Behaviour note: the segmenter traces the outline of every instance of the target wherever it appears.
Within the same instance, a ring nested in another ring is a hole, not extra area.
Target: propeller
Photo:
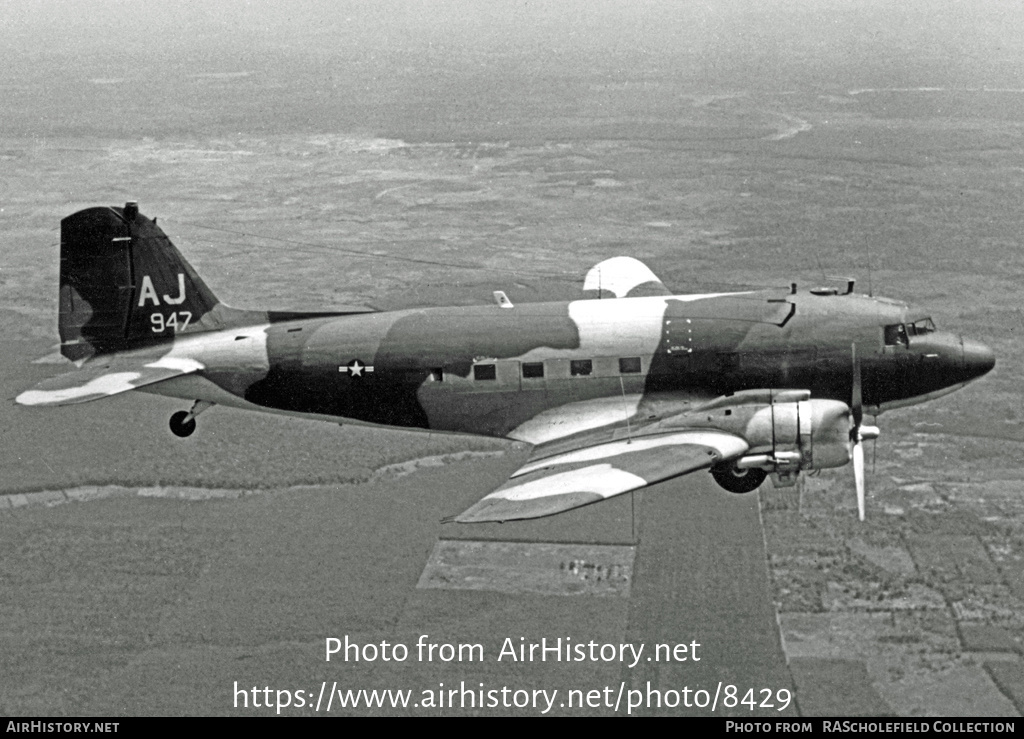
[[[852,425],[850,433],[851,451],[855,480],[859,520],[863,521],[865,517],[865,478],[863,440],[876,440],[881,431],[875,426],[868,426],[863,424],[863,404],[862,393],[861,364],[856,352],[856,343],[851,345],[852,367],[852,389],[851,406]]]

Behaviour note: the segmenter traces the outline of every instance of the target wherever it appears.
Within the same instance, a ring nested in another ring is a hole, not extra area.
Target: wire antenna
[[[869,239],[866,246],[867,254],[868,287],[868,293],[869,297],[873,297],[872,268],[872,255],[871,250],[870,241]]]
[[[631,444],[632,440],[631,430],[631,426],[629,418],[631,414],[625,392],[623,378],[620,376],[619,378],[624,410],[627,429],[627,444]]]
[[[820,255],[816,251],[815,255],[815,259],[818,267],[821,272],[823,282],[826,282],[828,279],[825,271],[823,267],[821,262]]]

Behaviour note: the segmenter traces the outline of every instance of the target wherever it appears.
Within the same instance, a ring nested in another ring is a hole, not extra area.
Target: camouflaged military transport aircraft
[[[981,343],[938,331],[930,319],[897,302],[831,287],[673,296],[644,264],[624,256],[603,261],[587,273],[580,301],[513,305],[502,292],[495,292],[495,304],[378,312],[361,306],[319,314],[237,310],[219,301],[156,224],[129,202],[124,208],[96,206],[62,220],[59,313],[61,352],[80,367],[17,396],[22,405],[48,406],[87,402],[134,389],[195,401],[169,419],[172,432],[183,437],[195,431],[197,415],[215,404],[322,419],[507,437],[533,444],[532,457],[501,486],[453,520],[460,522],[503,521],[547,516],[705,468],[726,491],[753,492],[769,474],[777,486],[794,485],[799,473],[853,463],[860,517],[864,516],[864,440],[878,437],[878,429],[863,423],[864,416],[946,395],[993,368],[994,353]]]

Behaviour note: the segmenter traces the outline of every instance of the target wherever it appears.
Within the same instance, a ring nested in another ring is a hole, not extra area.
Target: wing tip
[[[72,398],[62,397],[52,391],[48,391],[35,389],[30,389],[21,393],[14,398],[14,402],[18,405],[30,407],[40,407],[66,405],[78,402],[85,402],[104,396],[100,395],[85,395]]]
[[[657,295],[666,296],[672,294],[646,264],[632,257],[620,256],[606,259],[592,267],[584,278],[584,291],[609,292],[619,298]]]
[[[606,496],[584,490],[569,492],[560,492],[544,496],[523,500],[510,499],[499,495],[494,497],[488,496],[479,501],[461,514],[449,518],[458,523],[504,523],[509,521],[535,519],[549,516],[604,500]]]

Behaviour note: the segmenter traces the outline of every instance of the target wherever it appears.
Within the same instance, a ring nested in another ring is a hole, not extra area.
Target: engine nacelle
[[[832,400],[814,399],[794,402],[775,403],[757,408],[750,414],[743,435],[750,445],[748,453],[735,463],[738,469],[757,468],[772,472],[784,470],[814,470],[844,466],[850,461],[850,431],[852,427],[852,417],[849,407],[844,403]]]
[[[771,472],[776,485],[793,485],[799,472],[844,466],[851,460],[851,444],[852,414],[848,405],[839,401],[810,398],[809,390],[758,390],[740,392],[720,398],[678,419],[680,425],[713,427],[742,436],[751,446],[741,459],[712,468],[712,473],[719,485],[732,492],[748,492],[756,489]]]

